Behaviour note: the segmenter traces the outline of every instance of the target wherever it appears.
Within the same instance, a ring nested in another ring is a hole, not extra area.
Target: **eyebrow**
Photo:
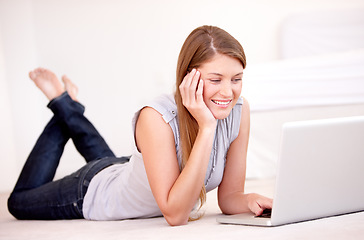
[[[217,73],[211,72],[213,73],[208,73],[208,75],[213,74],[211,75],[224,76],[220,73]],[[242,72],[235,74],[234,77],[240,75],[241,75],[244,73]]]

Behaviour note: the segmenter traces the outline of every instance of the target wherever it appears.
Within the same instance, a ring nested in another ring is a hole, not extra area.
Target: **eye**
[[[219,79],[210,79],[209,81],[213,83],[219,83],[222,81]]]
[[[242,81],[242,79],[240,78],[235,78],[237,79],[232,79],[232,82],[236,83]]]

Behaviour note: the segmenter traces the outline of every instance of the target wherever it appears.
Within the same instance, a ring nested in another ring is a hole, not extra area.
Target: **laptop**
[[[272,212],[263,216],[257,217],[250,213],[231,215],[222,215],[217,218],[217,222],[228,224],[237,224],[259,226],[275,226],[357,212],[364,211],[364,116],[314,120],[285,123],[282,128],[279,157],[277,164],[277,173]]]

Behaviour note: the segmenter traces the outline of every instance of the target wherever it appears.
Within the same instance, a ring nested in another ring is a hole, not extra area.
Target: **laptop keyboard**
[[[269,209],[265,209],[261,215],[255,217],[260,218],[270,218],[271,216],[271,211],[273,210]]]

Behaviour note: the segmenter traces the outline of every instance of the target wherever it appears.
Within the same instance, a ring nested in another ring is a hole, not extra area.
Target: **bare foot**
[[[58,79],[54,73],[47,69],[42,68],[38,68],[30,72],[29,71],[29,76],[40,90],[45,94],[49,101],[61,95],[64,91],[64,89],[61,83]]]
[[[68,93],[71,98],[75,101],[79,101],[77,100],[78,88],[66,75],[65,75],[63,75],[62,78],[62,80],[64,84],[65,89]]]

